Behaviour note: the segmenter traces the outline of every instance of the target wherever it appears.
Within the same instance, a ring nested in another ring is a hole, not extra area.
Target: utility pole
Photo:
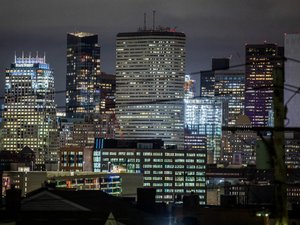
[[[275,225],[288,225],[287,195],[287,175],[285,161],[284,136],[284,129],[275,129],[278,128],[284,128],[285,109],[284,108],[284,79],[283,60],[280,60],[273,70],[273,95],[274,117],[274,130],[272,134],[273,142],[273,154],[271,155],[273,163],[274,175],[274,181],[275,189],[274,193],[275,203]]]

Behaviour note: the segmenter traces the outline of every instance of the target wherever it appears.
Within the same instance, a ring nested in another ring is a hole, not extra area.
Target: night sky
[[[102,71],[113,74],[115,70],[115,39],[118,32],[136,31],[138,27],[143,27],[143,14],[147,13],[147,21],[148,27],[152,27],[152,10],[156,10],[156,25],[169,26],[185,33],[187,37],[187,46],[186,73],[210,69],[211,57],[227,57],[232,56],[232,64],[244,62],[244,43],[262,43],[266,41],[283,45],[283,33],[300,33],[300,2],[296,0],[220,0],[124,0],[1,0],[0,11],[0,69],[1,73],[0,82],[0,95],[3,95],[5,68],[9,67],[13,59],[15,50],[19,56],[22,51],[35,53],[37,50],[42,56],[45,51],[47,61],[54,70],[56,90],[65,90],[66,58],[66,33],[77,31],[84,31],[98,34],[101,47],[101,63]],[[64,97],[60,94],[57,98],[58,105],[64,105]]]

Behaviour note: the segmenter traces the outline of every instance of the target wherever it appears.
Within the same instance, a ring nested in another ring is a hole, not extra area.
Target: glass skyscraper
[[[101,75],[100,68],[100,47],[98,44],[98,36],[94,34],[82,32],[76,32],[67,34],[67,65],[66,88],[66,111],[67,117],[83,117],[88,114],[99,113],[100,97],[100,89],[97,77]]]
[[[188,150],[207,150],[207,163],[217,163],[221,156],[221,148],[222,126],[222,112],[223,104],[221,99],[205,97],[198,99],[185,99],[185,148]]]
[[[145,31],[126,33],[121,33],[117,34],[116,53],[116,117],[119,124],[119,128],[116,132],[116,138],[133,139],[162,139],[166,146],[176,146],[183,149],[183,129],[184,125],[183,116],[183,106],[185,70],[185,34],[164,29],[159,30]]]
[[[214,92],[216,97],[224,97],[225,101],[227,102],[228,106],[227,118],[225,118],[225,124],[230,126],[234,125],[236,120],[238,116],[244,114],[244,110],[245,88],[245,75],[243,71],[237,70],[219,70],[215,72],[215,77]]]
[[[250,45],[246,45],[246,81],[245,104],[245,114],[250,118],[251,122],[254,127],[262,127],[270,125],[269,122],[273,120],[268,116],[274,114],[272,113],[273,107],[273,85],[274,67],[283,67],[283,63],[281,62],[283,55],[283,48],[273,44],[263,43],[265,44]]]
[[[10,68],[6,70],[5,85],[5,103],[3,115],[4,120],[3,131],[3,149],[10,151],[20,151],[26,146],[30,147],[35,152],[36,158],[36,164],[42,168],[45,163],[57,163],[57,144],[56,109],[54,101],[54,81],[53,72],[50,67],[46,62],[44,57],[25,57],[22,54],[22,57],[16,57]]]

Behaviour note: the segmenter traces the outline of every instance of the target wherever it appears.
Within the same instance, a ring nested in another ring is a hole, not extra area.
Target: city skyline
[[[147,12],[147,26],[152,28],[152,10],[156,10],[156,25],[169,26],[185,33],[187,37],[187,73],[208,69],[212,57],[232,57],[232,63],[244,63],[244,43],[260,44],[266,40],[271,43],[277,43],[282,46],[285,33],[295,33],[299,31],[298,25],[300,4],[292,0],[284,2],[278,1],[253,1],[248,4],[244,2],[234,1],[219,3],[200,1],[189,1],[188,3],[181,1],[148,1],[100,2],[90,1],[90,4],[81,5],[81,3],[76,1],[69,2],[45,1],[43,7],[35,1],[26,1],[19,3],[4,0],[1,10],[1,19],[0,21],[3,33],[0,37],[1,46],[0,67],[1,74],[10,64],[9,58],[13,57],[15,50],[19,54],[22,50],[26,52],[33,51],[47,52],[47,59],[54,67],[56,82],[56,90],[63,90],[65,86],[66,63],[65,59],[66,49],[65,45],[67,33],[77,31],[85,31],[98,34],[101,48],[101,66],[104,72],[115,73],[115,44],[116,34],[120,32],[136,31],[138,27],[143,27],[143,14]],[[8,13],[14,8],[15,14]],[[64,103],[59,101],[60,106]],[[48,11],[42,10],[46,7]],[[57,7],[61,9],[58,13]]]

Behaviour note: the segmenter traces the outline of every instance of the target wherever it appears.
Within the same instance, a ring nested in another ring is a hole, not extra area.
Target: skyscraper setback
[[[22,54],[22,57],[16,57],[10,68],[6,70],[5,85],[5,107],[3,115],[4,119],[4,125],[3,146],[4,150],[15,151],[20,151],[27,146],[35,152],[36,158],[36,164],[42,169],[45,163],[57,163],[57,141],[56,118],[56,107],[54,101],[54,81],[53,72],[50,67],[46,62],[44,57],[25,57]]]
[[[98,35],[84,32],[67,33],[67,65],[66,88],[66,112],[68,117],[82,117],[89,113],[95,113],[99,112],[100,98],[100,91],[98,85],[97,78],[100,74],[100,47],[98,44]]]
[[[272,121],[273,108],[273,85],[274,67],[284,67],[281,61],[283,57],[283,48],[275,44],[263,43],[265,44],[250,45],[246,45],[246,81],[245,104],[245,113],[250,119],[254,127],[262,127],[270,125],[270,121]]]
[[[183,104],[182,100],[184,96],[185,54],[185,34],[178,32],[172,32],[166,29],[150,30],[152,31],[143,30],[138,32],[124,33],[117,34],[116,65],[116,115],[120,128],[116,133],[117,138],[134,139],[162,139],[166,145],[171,145],[183,148]]]

